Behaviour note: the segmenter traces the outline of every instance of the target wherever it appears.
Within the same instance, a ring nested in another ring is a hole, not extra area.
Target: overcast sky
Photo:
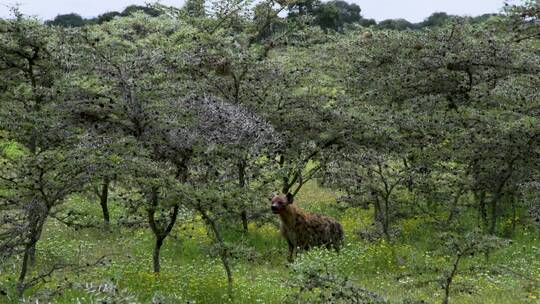
[[[412,22],[418,22],[435,12],[446,12],[450,14],[474,16],[486,13],[493,13],[498,12],[503,5],[503,0],[349,0],[361,6],[362,14],[365,18],[372,18],[378,21],[386,19],[400,18],[404,18]],[[57,14],[77,13],[85,17],[94,17],[108,11],[120,11],[130,4],[135,4],[144,5],[148,0],[35,0],[0,0],[0,18],[4,18],[9,17],[9,13],[8,6],[15,3],[19,3],[23,13],[30,15],[35,15],[44,20],[53,19]],[[162,4],[181,6],[185,0],[160,0]]]

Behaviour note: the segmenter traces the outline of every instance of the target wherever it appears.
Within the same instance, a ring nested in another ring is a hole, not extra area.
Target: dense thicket
[[[266,223],[269,219],[265,197],[275,189],[295,195],[311,180],[333,189],[339,194],[340,208],[373,208],[372,229],[358,233],[364,239],[394,241],[400,237],[399,220],[426,217],[444,242],[438,244],[456,257],[452,270],[444,276],[445,303],[463,257],[481,252],[487,255],[513,237],[517,230],[538,225],[540,170],[540,8],[533,2],[506,7],[504,13],[483,22],[437,13],[422,22],[422,31],[405,30],[415,27],[403,20],[382,22],[376,27],[363,27],[359,7],[342,1],[268,1],[251,8],[245,1],[219,1],[205,7],[203,1],[191,1],[182,9],[162,6],[128,7],[123,13],[107,13],[88,23],[76,15],[60,16],[46,25],[14,10],[14,17],[0,22],[0,262],[18,260],[16,290],[19,296],[51,273],[99,265],[101,260],[57,265],[39,272],[33,267],[44,224],[51,219],[80,230],[114,223],[124,229],[148,227],[153,236],[152,271],[161,272],[160,250],[179,221],[201,220],[206,228],[216,255],[227,274],[228,296],[234,298],[234,260],[248,249],[226,237],[231,228],[250,234],[249,223]],[[96,193],[103,215],[103,223],[89,220],[66,204],[72,196]],[[111,219],[108,207],[109,192],[112,187],[126,211],[120,219]],[[338,288],[342,279],[318,274],[309,278],[314,287]],[[355,285],[345,292],[378,299]]]

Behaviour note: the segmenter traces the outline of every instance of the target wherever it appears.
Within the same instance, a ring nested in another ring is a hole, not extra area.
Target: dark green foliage
[[[377,24],[377,23],[374,19],[370,19],[362,18],[357,22],[362,26],[367,27],[376,26]]]
[[[86,20],[81,17],[80,15],[73,13],[70,14],[59,15],[54,18],[54,19],[50,21],[46,21],[45,24],[48,25],[66,27],[80,27],[86,24]]]
[[[418,27],[433,27],[442,26],[448,23],[451,19],[455,17],[443,12],[436,12],[431,15],[418,25],[420,26]]]
[[[497,17],[499,15],[497,14],[482,14],[484,15],[477,16],[472,18],[472,22],[475,23],[483,23],[489,21],[489,20]]]
[[[294,286],[298,289],[298,292],[289,296],[286,303],[339,303],[372,304],[380,304],[389,303],[381,297],[373,293],[358,286],[346,278],[339,277],[329,272],[323,273],[316,271],[313,271],[300,274],[303,279]]]
[[[404,19],[388,19],[382,21],[378,23],[378,27],[383,29],[398,30],[400,31],[408,29],[414,29],[415,25],[412,23]]]
[[[109,12],[102,14],[97,17],[96,22],[99,24],[101,24],[105,22],[108,22],[112,20],[116,17],[121,16],[121,13],[114,11],[113,12]]]
[[[121,12],[112,11],[102,14],[95,18],[86,19],[75,13],[59,15],[52,20],[46,21],[45,24],[50,26],[71,27],[80,27],[96,23],[101,24],[105,22],[108,22],[119,16],[129,16],[134,13],[141,12],[148,15],[155,17],[160,15],[160,13],[157,9],[150,7],[146,6],[130,5]]]
[[[361,18],[361,8],[357,5],[353,3],[350,3],[346,1],[334,0],[336,1],[330,1],[325,4],[333,6],[339,10],[339,14],[338,19],[341,24],[352,23],[358,22]]]
[[[139,12],[141,12],[150,16],[155,17],[160,15],[159,11],[151,7],[134,5],[131,5],[127,7],[119,14],[122,16],[129,16],[134,13]]]
[[[350,4],[345,1],[337,0],[325,2],[309,0],[311,1],[296,1],[292,4],[288,6],[288,17],[293,19],[304,16],[309,16],[313,17],[313,24],[319,26],[323,29],[331,29],[337,31],[342,31],[345,25],[360,22],[362,19],[360,7],[354,3]]]
[[[452,20],[464,20],[473,23],[483,23],[491,19],[490,18],[498,16],[497,14],[485,14],[480,16],[474,17],[462,17],[453,15],[449,15],[444,12],[436,12],[431,15],[421,22],[417,23],[412,23],[404,19],[392,19],[384,20],[378,23],[378,27],[383,29],[400,30],[400,31],[412,29],[419,30],[427,28],[431,28],[444,26],[452,22]],[[362,19],[359,23],[363,25],[366,24],[370,25],[373,23],[368,20]]]
[[[297,1],[292,1],[291,0],[292,4],[288,4],[289,17],[294,18],[298,16],[308,15],[314,13],[317,8],[321,5],[321,1],[319,0],[301,0]],[[286,3],[290,1],[282,1]]]
[[[537,1],[529,0],[525,0],[526,5],[521,5],[515,4],[511,5],[507,4],[504,9],[506,14],[509,18],[505,20],[506,25],[516,37],[515,40],[519,42],[523,40],[538,40],[540,35],[540,28],[538,25],[540,18],[540,7]]]
[[[315,17],[315,23],[324,29],[343,30],[344,25],[358,22],[362,20],[362,18],[360,14],[361,10],[359,6],[355,4],[350,4],[345,1],[331,1],[320,4],[316,11],[313,13]]]
[[[199,18],[203,17],[206,15],[205,6],[205,1],[203,0],[187,0],[183,8],[187,13],[189,16]]]

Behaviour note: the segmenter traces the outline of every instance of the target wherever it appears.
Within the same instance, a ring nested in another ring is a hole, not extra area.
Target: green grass
[[[226,239],[242,246],[244,254],[234,259],[235,303],[282,303],[285,297],[296,290],[291,287],[298,274],[293,269],[305,267],[318,267],[322,265],[393,302],[400,302],[405,299],[423,300],[429,303],[440,303],[443,292],[437,280],[451,266],[452,256],[437,253],[432,229],[423,218],[410,219],[399,223],[404,235],[393,244],[382,241],[370,243],[358,239],[356,231],[371,224],[372,210],[354,209],[341,212],[330,203],[335,202],[335,194],[309,182],[299,195],[296,204],[305,209],[338,217],[346,230],[346,245],[340,254],[323,250],[315,250],[300,256],[293,267],[286,262],[287,246],[280,236],[276,225],[250,226],[250,234],[244,235],[236,229],[226,230]],[[111,232],[94,229],[74,230],[50,219],[38,247],[38,263],[33,274],[60,261],[83,264],[106,255],[110,261],[107,265],[86,270],[78,274],[58,272],[51,278],[27,292],[26,296],[38,296],[46,290],[54,290],[61,285],[62,294],[52,296],[53,303],[96,303],[101,298],[100,293],[83,291],[76,283],[113,284],[124,294],[136,302],[147,303],[159,300],[163,303],[184,303],[189,300],[198,303],[228,303],[225,273],[218,258],[212,254],[212,243],[203,224],[199,221],[180,221],[173,232],[173,237],[166,239],[161,258],[162,272],[156,276],[151,270],[152,236],[148,229],[130,230],[114,226]],[[456,278],[451,298],[451,303],[540,303],[540,238],[537,231],[522,230],[509,246],[492,254],[488,262],[482,255],[465,259]],[[13,260],[0,268],[0,287],[12,295],[19,261]],[[99,219],[100,212],[98,204],[82,197],[75,197],[66,203],[76,209],[88,212],[92,218]],[[113,202],[111,206],[112,218],[118,218],[124,211]],[[0,296],[0,303],[17,302],[15,299]]]
[[[15,158],[20,157],[24,155],[25,151],[23,146],[16,143],[17,142],[10,141],[0,140],[0,152],[4,153],[6,157]]]

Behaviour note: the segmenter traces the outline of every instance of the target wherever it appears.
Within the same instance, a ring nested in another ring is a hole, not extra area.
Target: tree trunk
[[[25,289],[25,280],[28,269],[28,265],[30,258],[30,251],[32,247],[33,244],[29,243],[25,246],[24,256],[23,257],[21,269],[17,284],[17,293],[18,297],[22,297]]]
[[[219,244],[220,248],[219,252],[221,261],[226,272],[228,285],[228,295],[231,300],[233,297],[233,278],[232,269],[228,257],[229,253],[221,234],[217,224],[206,212],[202,207],[197,208],[201,214],[201,215],[213,232],[215,237],[216,242]]]
[[[516,200],[516,196],[512,194],[511,199],[512,213],[512,217],[511,236],[515,235],[516,228],[517,224],[517,211]]]
[[[500,193],[496,193],[490,203],[491,213],[490,223],[489,232],[492,236],[496,233],[496,229],[498,213],[497,210],[498,204],[497,204],[500,198]]]
[[[228,295],[231,300],[233,297],[233,279],[232,270],[229,263],[226,253],[221,255],[221,260],[226,272],[227,278],[227,285]]]
[[[178,204],[173,206],[169,218],[167,225],[163,227],[156,222],[155,215],[156,209],[158,205],[159,201],[159,189],[154,187],[151,191],[149,199],[151,206],[147,210],[147,217],[148,223],[154,235],[155,239],[155,244],[153,252],[153,269],[155,273],[159,273],[160,269],[160,250],[166,237],[169,235],[173,228],[177,219],[179,208]]]
[[[163,242],[164,238],[160,237],[157,237],[156,240],[153,252],[153,269],[154,273],[159,273],[160,271],[160,251],[163,244]]]
[[[31,237],[36,241],[33,241],[30,247],[28,252],[29,256],[29,261],[31,266],[34,266],[36,262],[36,248],[38,240],[40,239],[43,228],[44,222],[44,218],[43,220],[39,220],[39,222],[35,224],[38,225],[33,229],[35,229],[34,236]]]
[[[35,265],[36,257],[36,248],[38,240],[40,239],[45,221],[49,214],[49,210],[46,204],[38,202],[33,202],[34,206],[31,206],[32,210],[28,211],[32,214],[29,215],[30,225],[30,234],[29,238],[30,246],[28,249],[29,262],[31,266]]]
[[[444,298],[442,302],[444,304],[448,304],[449,300],[450,288],[454,278],[457,273],[459,263],[463,255],[463,253],[459,253],[456,258],[454,262],[453,267],[450,274],[447,276],[446,281],[444,286],[445,294]]]
[[[374,222],[380,226],[376,227],[381,229],[384,236],[387,241],[390,241],[389,228],[389,203],[385,198],[383,204],[383,199],[377,195],[373,195],[374,201]]]
[[[241,213],[242,224],[244,233],[248,233],[248,222],[247,211],[245,210],[244,209]]]
[[[29,219],[30,221],[30,228],[28,237],[28,241],[25,246],[21,269],[17,283],[17,292],[19,297],[23,297],[22,296],[26,287],[25,283],[25,279],[27,274],[29,265],[34,265],[35,261],[35,255],[36,247],[37,243],[40,238],[44,223],[49,211],[45,210],[43,214],[41,211],[43,210],[39,210],[40,206],[38,206],[38,209],[34,209],[29,212],[35,212],[35,214],[31,214]]]
[[[464,190],[464,188],[462,185],[460,188],[454,197],[454,198],[446,223],[448,225],[450,225],[455,217],[458,211],[458,206],[459,200],[463,194]]]
[[[289,182],[289,177],[287,176],[283,176],[282,179],[282,193],[286,194],[287,193],[289,192],[291,186]],[[282,153],[279,157],[279,164],[280,168],[283,168],[285,163],[285,159]]]
[[[244,188],[246,184],[245,177],[246,166],[246,162],[244,158],[240,159],[237,165],[238,169],[238,183],[240,188]],[[247,211],[245,206],[242,206],[243,210],[241,212],[241,217],[244,234],[248,232],[248,224]]]
[[[485,199],[485,191],[484,193],[483,191],[478,194],[475,193],[476,198],[478,202],[478,208],[481,221],[483,227],[486,228],[488,223],[486,206]]]
[[[389,198],[388,196],[384,198],[384,204],[385,202],[384,211],[383,228],[383,232],[388,242],[390,241],[389,226],[389,220],[390,222],[389,215]]]
[[[108,177],[104,177],[100,194],[100,203],[102,211],[104,223],[104,228],[108,230],[110,226],[110,218],[108,206],[108,197],[109,187],[110,181]]]
[[[379,197],[375,195],[373,196],[374,200],[374,222],[382,225],[382,212]]]

